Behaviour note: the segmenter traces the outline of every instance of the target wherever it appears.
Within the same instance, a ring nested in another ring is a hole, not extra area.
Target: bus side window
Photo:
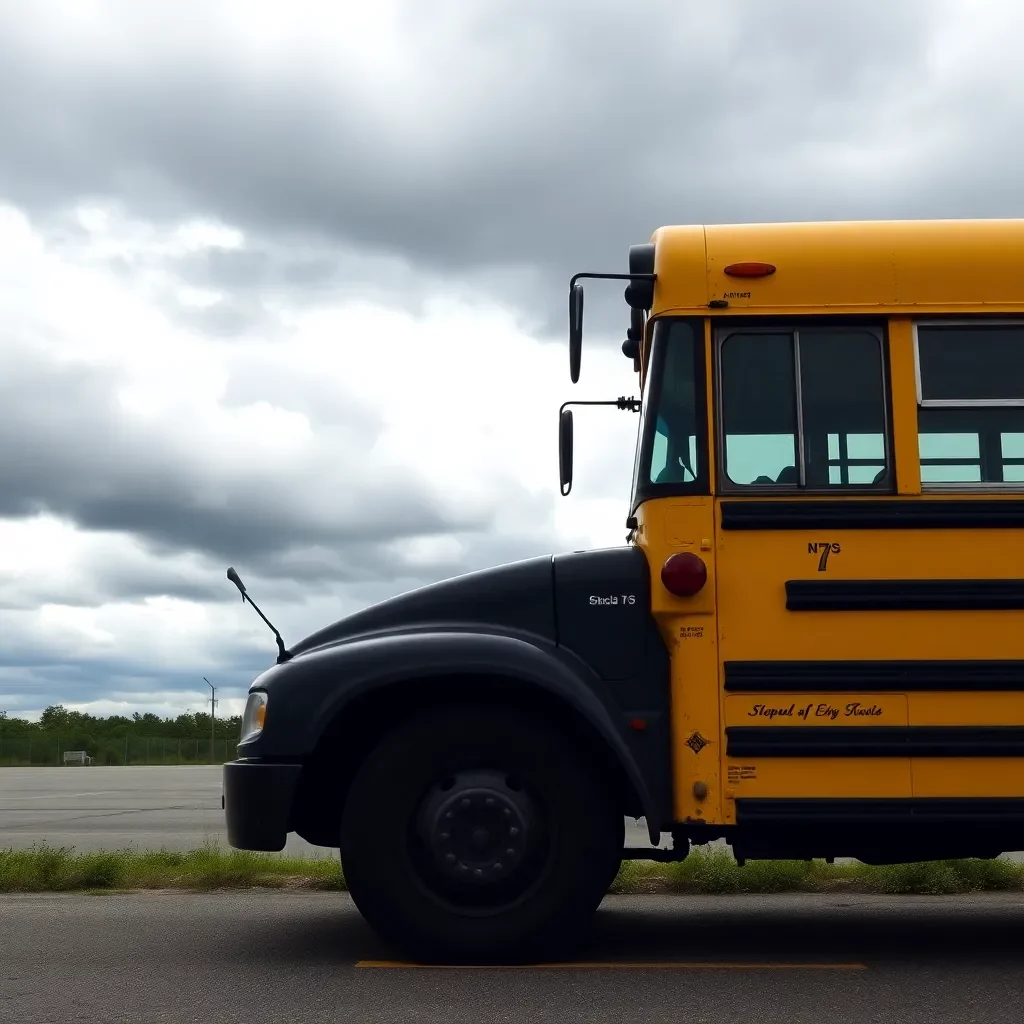
[[[797,404],[793,336],[787,333],[740,332],[726,337],[721,349],[722,403],[721,415],[725,445],[725,472],[729,483],[760,486],[781,484],[797,485],[798,476],[787,482],[783,473],[797,464]]]
[[[889,488],[882,344],[879,334],[853,326],[781,332],[740,332],[727,336],[721,346],[722,420],[725,445],[725,471],[729,483],[778,488],[803,487],[819,491],[848,486]]]
[[[801,330],[798,335],[802,401],[802,419],[808,488],[827,488],[832,486],[882,484],[886,475],[886,423],[882,351],[879,336],[864,330],[851,328],[835,330]]]
[[[919,386],[918,432],[922,485],[1024,484],[1024,324],[980,323],[972,324],[920,324],[916,326],[916,349]]]

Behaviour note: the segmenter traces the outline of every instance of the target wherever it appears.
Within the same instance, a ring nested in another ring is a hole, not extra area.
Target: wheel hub
[[[530,847],[535,827],[531,802],[523,791],[513,788],[505,776],[496,772],[472,772],[450,778],[433,790],[426,800],[420,820],[421,836],[435,865],[446,878],[463,884],[484,885],[506,879],[523,861]]]

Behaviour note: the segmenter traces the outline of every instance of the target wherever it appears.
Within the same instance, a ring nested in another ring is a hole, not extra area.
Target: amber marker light
[[[748,261],[731,264],[724,268],[724,273],[729,277],[752,278],[765,277],[774,274],[777,268],[773,265],[763,262]]]

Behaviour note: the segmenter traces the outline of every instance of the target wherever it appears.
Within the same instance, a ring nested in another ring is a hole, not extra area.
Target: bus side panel
[[[906,798],[912,793],[910,757],[881,756],[877,748],[872,756],[862,755],[879,726],[905,728],[908,723],[907,697],[895,694],[779,692],[725,696],[725,801],[748,798]],[[842,756],[844,750],[857,749],[857,757]],[[812,756],[822,748],[829,756]]]
[[[911,725],[924,728],[955,728],[959,731],[972,730],[954,749],[947,741],[950,756],[913,758],[914,794],[918,797],[1024,797],[1024,664],[1018,681],[1022,692],[972,692],[914,693],[909,696]],[[986,750],[986,756],[969,756],[972,751]],[[1011,756],[995,756],[1001,752]]]
[[[747,698],[773,705],[891,701],[898,696],[906,701],[906,762],[894,776],[890,794],[920,797],[993,797],[1024,795],[1024,608],[978,608],[974,584],[1003,580],[1012,590],[1024,564],[1024,530],[899,529],[813,530],[718,530],[719,638],[727,705],[738,688],[730,683],[730,671]],[[892,749],[896,739],[876,730],[889,724],[890,714],[881,713],[864,733],[864,755],[806,762],[792,767],[816,790],[862,796],[876,795],[880,749]],[[798,588],[801,581],[812,581],[827,603],[829,588],[841,596],[843,580],[880,583],[881,600],[892,607],[809,609]],[[833,685],[800,695],[785,676],[802,677],[813,662],[842,662]],[[903,581],[923,582],[932,594],[950,595],[946,606],[928,609],[900,607]],[[800,783],[777,766],[765,775],[758,761],[759,796],[795,796]],[[1006,666],[996,683],[984,663],[1001,660]],[[774,677],[775,693],[750,681]],[[728,758],[726,773],[734,769],[735,759]]]
[[[674,820],[723,823],[720,770],[722,754],[720,718],[719,660],[715,622],[717,585],[714,558],[714,500],[709,496],[678,497],[647,501],[637,510],[638,526],[636,541],[648,557],[651,571],[652,610],[671,657],[671,692],[674,806]],[[700,555],[708,569],[707,581],[698,594],[687,598],[676,597],[661,584],[661,567],[671,554],[686,551]],[[699,794],[705,786],[707,794],[702,798]]]

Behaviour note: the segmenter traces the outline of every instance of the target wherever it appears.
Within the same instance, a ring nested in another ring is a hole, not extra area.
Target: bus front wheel
[[[601,775],[570,742],[545,720],[520,711],[460,708],[425,714],[395,729],[382,740],[356,773],[344,807],[340,840],[342,864],[349,892],[364,918],[381,936],[407,954],[423,961],[512,962],[564,953],[585,929],[609,882],[609,866],[621,851],[621,838],[609,827],[609,794],[600,786]]]

